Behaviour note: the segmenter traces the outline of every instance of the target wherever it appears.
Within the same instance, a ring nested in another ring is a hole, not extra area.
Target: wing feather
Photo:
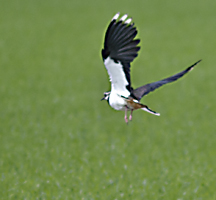
[[[113,18],[108,27],[105,35],[104,46],[102,50],[102,55],[104,62],[106,68],[110,77],[112,84],[115,88],[121,88],[121,90],[127,90],[131,91],[130,72],[130,63],[137,57],[140,47],[137,46],[141,40],[135,39],[137,32],[136,28],[132,22],[131,24],[132,18],[127,19],[127,14],[118,20],[119,14],[117,13]]]
[[[132,93],[130,94],[138,100],[140,100],[143,96],[149,94],[147,93],[151,92],[165,84],[170,83],[177,80],[183,76],[188,72],[192,70],[201,60],[198,61],[186,69],[174,75],[169,77],[162,80],[147,84],[136,89],[131,92]]]

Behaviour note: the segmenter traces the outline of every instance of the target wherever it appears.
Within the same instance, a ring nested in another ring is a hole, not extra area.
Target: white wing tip
[[[119,21],[121,21],[127,24],[130,24],[132,20],[132,18],[129,18],[129,19],[126,18],[128,17],[128,14],[125,14],[120,19]],[[120,16],[120,12],[116,13],[112,19],[112,22],[113,20],[117,20],[119,17]],[[126,20],[126,21],[125,20]],[[124,21],[125,21],[125,22]]]
[[[132,19],[133,18],[130,18],[126,20],[125,23],[127,24],[131,23]]]
[[[120,20],[121,21],[125,21],[128,16],[127,14],[126,14],[122,16]]]
[[[117,20],[119,18],[120,12],[116,13],[112,20]]]

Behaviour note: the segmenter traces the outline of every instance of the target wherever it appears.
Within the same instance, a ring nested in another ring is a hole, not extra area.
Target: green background
[[[0,0],[0,199],[81,199],[85,200],[94,199],[139,199],[154,200],[158,199],[199,200],[216,199],[216,179],[215,92],[216,1],[187,0],[177,1],[170,0],[108,1],[36,0],[16,0],[12,1]],[[198,60],[203,59],[194,70],[177,82],[163,87],[143,98],[141,102],[146,104],[152,109],[160,113],[160,118],[140,110],[134,112],[133,121],[127,126],[124,121],[124,112],[116,111],[109,107],[106,102],[100,101],[104,92],[109,90],[110,84],[100,55],[104,34],[109,22],[116,12],[127,13],[132,17],[139,31],[138,36],[141,40],[141,50],[138,58],[133,62],[131,75],[133,86],[137,87],[149,82],[156,81],[179,72]]]

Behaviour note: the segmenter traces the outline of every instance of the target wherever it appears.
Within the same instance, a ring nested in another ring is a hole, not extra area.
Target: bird
[[[132,18],[128,18],[128,14],[124,14],[120,19],[120,13],[114,14],[114,16],[109,24],[105,34],[104,43],[101,53],[102,55],[103,62],[108,73],[111,84],[111,90],[107,92],[104,92],[104,97],[100,100],[106,100],[110,106],[116,110],[125,111],[124,121],[128,124],[128,119],[127,112],[130,111],[129,120],[132,121],[132,115],[134,110],[140,109],[160,117],[160,114],[152,110],[146,105],[140,103],[141,98],[151,92],[165,84],[170,83],[177,80],[193,69],[201,60],[199,60],[192,65],[188,67],[184,70],[174,75],[156,82],[149,83],[135,89],[131,86],[130,73],[131,62],[138,56],[138,52],[140,49],[139,42],[140,44],[140,39],[135,38],[138,32],[137,29],[132,21]]]

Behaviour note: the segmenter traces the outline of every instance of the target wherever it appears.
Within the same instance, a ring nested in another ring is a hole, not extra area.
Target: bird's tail
[[[145,105],[141,105],[144,107],[140,108],[145,111],[155,115],[160,116],[160,113],[158,113],[150,109]]]

